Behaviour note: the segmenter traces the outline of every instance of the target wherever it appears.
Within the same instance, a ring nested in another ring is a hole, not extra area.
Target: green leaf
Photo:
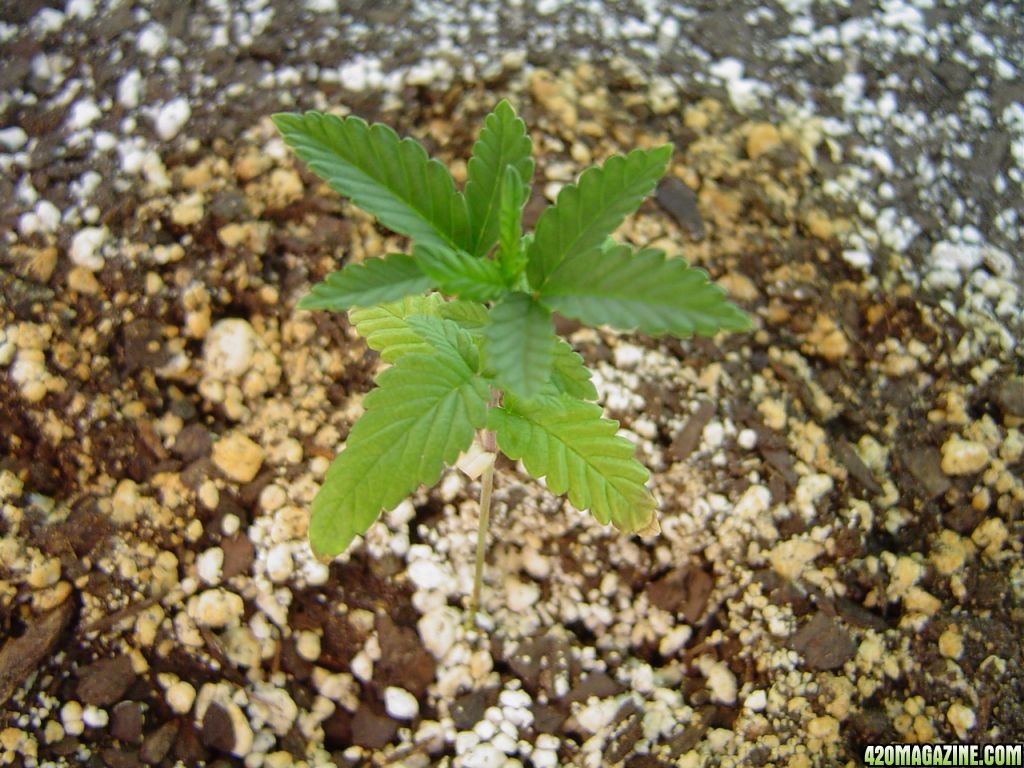
[[[591,373],[584,363],[582,357],[572,349],[571,345],[558,338],[554,351],[552,371],[552,382],[556,390],[576,399],[591,401],[596,401],[598,397],[597,391],[591,379]]]
[[[526,258],[522,240],[522,217],[523,207],[529,194],[529,189],[522,181],[514,166],[507,166],[503,181],[501,193],[501,206],[499,214],[499,247],[497,260],[507,284],[514,284],[526,266]]]
[[[484,330],[488,363],[493,367],[499,385],[527,399],[538,393],[550,379],[556,339],[551,313],[527,294],[514,291],[490,309],[491,323]]]
[[[556,203],[541,214],[534,232],[534,238],[529,248],[527,272],[531,286],[540,289],[551,274],[566,258],[596,249],[653,190],[658,179],[664,174],[671,155],[671,145],[666,145],[650,150],[637,149],[624,156],[612,156],[601,166],[588,169],[581,176],[578,183],[566,185],[559,194]]]
[[[533,175],[534,165],[531,155],[532,143],[525,125],[508,102],[503,99],[486,119],[478,140],[473,146],[472,155],[467,167],[468,179],[465,190],[465,195],[470,212],[473,235],[468,251],[477,257],[486,254],[498,239],[503,180],[507,167],[516,170],[521,181],[528,182]]]
[[[434,349],[444,351],[448,349],[455,349],[475,373],[479,370],[479,350],[470,332],[459,325],[456,321],[429,315],[412,315],[407,320],[410,327],[425,341]]]
[[[452,464],[471,443],[476,430],[485,424],[489,389],[453,345],[436,349],[430,354],[409,354],[378,376],[378,386],[364,399],[365,413],[352,428],[343,451],[332,464],[312,505],[309,535],[316,556],[329,559],[345,551],[355,536],[365,532],[383,509],[391,509],[421,484],[436,484],[445,464]]]
[[[439,294],[431,294],[427,296],[408,296],[399,301],[386,304],[354,309],[349,314],[349,320],[366,340],[368,346],[380,353],[382,359],[387,362],[394,362],[405,355],[417,353],[428,354],[432,351],[431,345],[425,341],[421,333],[410,325],[409,319],[416,316],[426,316],[451,319],[464,328],[480,328],[488,322],[487,312],[482,306],[462,301],[445,302]]]
[[[489,322],[488,310],[480,304],[472,301],[452,300],[442,302],[438,309],[440,316],[455,321],[462,327],[472,332],[484,328]]]
[[[601,408],[595,404],[582,402],[563,395],[559,397],[542,397],[525,404],[513,397],[506,397],[503,407],[490,409],[487,427],[495,431],[499,448],[512,459],[520,459],[533,477],[545,477],[548,488],[555,494],[566,493],[571,503],[580,510],[589,509],[601,523],[611,522],[626,533],[641,530],[651,523],[656,503],[644,484],[649,472],[634,458],[634,447],[627,439],[616,435],[618,423],[601,417]]]
[[[401,139],[391,128],[381,124],[369,125],[358,117],[341,118],[312,111],[304,114],[282,113],[273,116],[273,120],[287,142],[315,173],[323,178],[338,192],[351,198],[357,205],[378,218],[383,225],[420,243],[463,248],[469,247],[470,233],[468,208],[444,164],[428,157],[421,145],[409,138]]]
[[[342,311],[355,306],[364,306],[395,301],[409,295],[422,293],[433,285],[430,277],[425,276],[413,258],[404,254],[389,254],[381,258],[374,258],[362,263],[350,264],[332,273],[311,288],[310,292],[297,305],[298,309]]]
[[[605,324],[624,330],[638,329],[653,335],[668,333],[681,337],[696,334],[710,336],[721,330],[747,330],[750,326],[749,318],[725,297],[724,290],[710,282],[704,270],[690,268],[683,259],[668,259],[660,250],[644,249],[634,255],[628,246],[610,242],[604,249],[576,255],[563,262],[549,277],[542,290],[541,302],[555,311],[593,325]]]
[[[425,246],[416,248],[415,255],[419,267],[443,293],[470,300],[483,302],[495,300],[507,292],[505,282],[497,263],[487,258],[477,258],[464,251],[455,251],[450,249]]]

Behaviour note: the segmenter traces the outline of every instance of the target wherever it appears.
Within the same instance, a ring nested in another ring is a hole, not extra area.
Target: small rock
[[[385,689],[385,709],[390,717],[400,720],[412,720],[419,714],[419,703],[415,696],[401,688],[392,686]]]
[[[187,227],[192,226],[202,221],[204,214],[204,207],[202,194],[194,193],[185,197],[174,205],[171,210],[171,218],[174,224],[181,227]]]
[[[524,582],[514,578],[510,578],[506,580],[505,588],[507,607],[514,613],[522,613],[534,605],[540,597],[540,589],[538,585],[532,582]]]
[[[196,692],[194,687],[186,681],[178,680],[169,687],[164,694],[168,705],[173,712],[180,715],[186,715],[191,709],[196,697]]]
[[[1005,413],[1019,418],[1024,417],[1024,378],[1016,377],[1008,377],[997,383],[993,388],[992,399],[1000,409]]]
[[[691,188],[678,178],[670,176],[661,181],[656,190],[655,197],[660,206],[672,216],[683,230],[694,240],[702,240],[707,233],[699,209],[697,196]]]
[[[212,456],[213,462],[227,478],[239,483],[247,483],[253,480],[261,468],[264,455],[263,450],[259,445],[246,436],[236,431],[216,442],[213,447]]]
[[[704,429],[710,421],[715,412],[714,404],[704,399],[699,405],[696,411],[687,421],[684,425],[674,436],[668,450],[669,454],[674,461],[683,461],[696,449],[700,442]]]
[[[266,570],[268,578],[274,583],[282,583],[286,581],[291,577],[294,565],[291,550],[289,544],[281,543],[273,546],[268,553],[266,561]]]
[[[208,429],[200,423],[191,423],[184,427],[176,436],[171,451],[185,462],[191,462],[209,455],[212,447],[212,439]]]
[[[383,748],[393,740],[398,729],[399,725],[395,720],[374,713],[368,706],[364,705],[356,713],[351,722],[351,736],[353,744],[369,749],[378,750]]]
[[[956,732],[958,738],[962,741],[968,739],[968,731],[972,730],[976,724],[976,715],[973,710],[961,703],[957,702],[950,706],[947,712],[947,719]]]
[[[377,617],[376,626],[378,634],[381,659],[375,664],[374,681],[384,685],[401,686],[417,697],[425,694],[427,686],[434,680],[436,664],[432,655],[425,650],[416,631],[409,628],[397,625],[387,616]]]
[[[255,558],[255,547],[247,536],[239,534],[221,541],[221,548],[224,553],[224,560],[222,568],[222,577],[226,579],[247,572]]]
[[[957,659],[962,656],[964,649],[963,637],[960,633],[958,628],[955,624],[949,626],[942,634],[939,638],[938,643],[939,652],[946,658]]]
[[[764,710],[767,706],[767,695],[765,689],[758,689],[751,692],[744,701],[744,707],[752,711],[759,712]]]
[[[417,589],[428,590],[440,589],[454,586],[454,579],[452,574],[432,559],[417,559],[408,566],[408,576]]]
[[[325,746],[329,749],[343,749],[349,747],[352,743],[352,715],[342,707],[337,707],[331,715],[322,723]]]
[[[1010,534],[1004,522],[1000,518],[994,517],[985,520],[978,525],[971,535],[972,542],[981,549],[990,557],[996,557],[1009,538]]]
[[[250,695],[248,709],[250,715],[257,721],[264,722],[279,736],[283,736],[288,733],[294,724],[299,712],[298,707],[287,690],[270,683],[256,683],[253,691]]]
[[[80,699],[87,704],[104,707],[118,702],[136,678],[130,658],[124,654],[116,657],[95,662],[84,669],[77,687],[77,693]]]
[[[156,114],[155,123],[155,129],[158,137],[163,141],[169,141],[178,135],[191,116],[191,109],[188,102],[185,98],[177,98],[163,105]]]
[[[225,709],[217,703],[211,703],[207,708],[202,722],[201,741],[205,746],[225,752],[232,752],[235,746],[235,739],[232,720]]]
[[[240,318],[225,318],[215,323],[208,333],[203,346],[204,364],[204,375],[219,380],[231,380],[241,377],[249,370],[256,350],[258,338],[249,322]]]
[[[24,270],[26,275],[38,282],[44,284],[48,282],[52,276],[58,260],[58,250],[51,246],[37,249],[28,249],[25,253]]]
[[[990,455],[988,449],[981,443],[969,440],[964,440],[953,434],[942,446],[942,453],[941,470],[948,476],[959,476],[975,474],[983,469],[990,462]]]
[[[624,691],[624,687],[611,678],[607,673],[600,671],[590,673],[571,689],[566,698],[566,702],[587,702],[590,698],[607,699],[616,696]]]
[[[775,149],[781,145],[781,138],[778,130],[772,125],[768,123],[758,123],[753,126],[748,134],[746,144],[746,151],[749,158],[753,160]]]
[[[110,729],[112,737],[129,744],[137,744],[142,741],[143,715],[142,706],[138,702],[126,701],[115,705],[112,712]]]
[[[200,737],[202,744],[243,758],[252,751],[254,744],[254,735],[246,715],[238,705],[231,700],[229,692],[224,687],[216,688],[207,683],[200,693],[196,704],[197,713],[202,713],[202,729]]]
[[[900,460],[910,474],[918,483],[928,499],[934,499],[946,493],[952,485],[941,467],[942,457],[939,451],[931,446],[908,446],[900,455]]]
[[[459,622],[458,612],[450,606],[440,606],[430,610],[419,619],[417,626],[423,645],[435,659],[440,660],[444,657],[456,642]]]
[[[710,695],[711,701],[727,705],[732,705],[736,702],[738,686],[735,675],[724,662],[715,661],[703,656],[698,664],[702,673],[706,679],[706,684]]]
[[[509,765],[508,756],[502,752],[495,746],[489,743],[478,744],[461,756],[461,765],[467,768],[499,768]]]
[[[295,170],[277,168],[270,175],[268,193],[269,200],[274,208],[283,208],[301,199],[303,195],[303,186],[300,175]]]
[[[110,234],[106,228],[96,227],[86,227],[75,234],[71,242],[69,254],[71,260],[75,265],[80,266],[92,272],[100,271],[106,262],[100,250]]]
[[[311,631],[300,631],[295,633],[295,649],[298,656],[302,659],[309,662],[316,662],[321,653],[321,640],[319,635]]]
[[[132,752],[111,747],[102,750],[100,754],[103,760],[103,764],[109,768],[138,768],[141,764],[139,757]]]
[[[102,287],[91,270],[83,266],[76,266],[69,270],[66,278],[68,288],[72,291],[85,295],[98,295]]]
[[[243,614],[244,606],[242,598],[233,592],[218,588],[205,591],[198,596],[189,600],[187,611],[188,615],[200,626],[215,628],[225,627],[237,621]]]
[[[681,614],[689,624],[694,624],[703,618],[714,585],[712,577],[700,568],[676,568],[647,586],[646,591],[649,600],[652,605],[673,614]]]
[[[93,729],[106,727],[109,722],[109,715],[106,710],[100,708],[93,705],[90,705],[84,708],[82,715],[82,721],[88,727]]]
[[[146,736],[139,752],[140,759],[147,765],[157,765],[163,761],[173,745],[178,735],[179,724],[176,719],[165,723]]]
[[[28,142],[28,135],[20,126],[13,126],[0,130],[0,145],[9,152],[14,152],[22,148]]]
[[[208,585],[215,585],[220,582],[224,558],[224,551],[219,547],[212,547],[199,554],[196,558],[196,563],[197,573],[201,581]]]
[[[828,715],[816,717],[811,719],[807,725],[808,735],[818,739],[827,744],[836,742],[839,738],[839,722],[835,718]]]
[[[497,693],[495,688],[480,688],[461,695],[451,701],[449,711],[455,727],[461,730],[468,730],[473,728],[475,724],[481,721],[487,708],[494,705],[497,700]]]
[[[542,69],[537,69],[530,74],[529,87],[532,96],[558,123],[562,127],[571,131],[576,127],[578,120],[578,113],[575,104],[576,99],[569,84],[557,78],[549,71]]]
[[[838,669],[847,661],[853,658],[857,650],[849,634],[832,619],[823,613],[819,612],[789,639],[788,646],[802,655],[808,668],[820,671]]]

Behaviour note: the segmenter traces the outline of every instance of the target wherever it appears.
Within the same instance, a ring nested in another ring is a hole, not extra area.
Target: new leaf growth
[[[656,504],[646,485],[649,473],[635,458],[632,443],[617,434],[618,422],[604,418],[589,373],[578,354],[555,334],[553,311],[589,324],[683,337],[749,328],[749,320],[704,273],[655,249],[634,250],[610,236],[653,190],[669,166],[671,145],[614,156],[562,189],[555,204],[543,211],[532,234],[522,233],[522,214],[534,169],[531,137],[509,103],[503,100],[486,119],[468,165],[468,182],[460,192],[447,169],[412,139],[399,137],[388,126],[313,112],[273,116],[288,145],[327,183],[396,232],[412,239],[412,255],[397,253],[346,266],[313,287],[298,307],[348,312],[354,327],[391,367],[383,371],[313,503],[309,540],[320,557],[337,556],[386,509],[391,509],[421,484],[432,485],[469,445],[478,429],[493,430],[499,449],[576,506],[629,533],[651,524]]]

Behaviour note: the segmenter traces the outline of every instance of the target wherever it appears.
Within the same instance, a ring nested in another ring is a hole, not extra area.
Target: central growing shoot
[[[309,533],[312,550],[323,559],[339,555],[386,510],[394,507],[422,484],[433,485],[481,431],[484,449],[503,452],[577,507],[629,534],[653,524],[656,502],[646,485],[649,475],[615,421],[604,418],[590,374],[579,355],[555,333],[554,312],[594,325],[683,337],[749,328],[749,320],[702,271],[651,248],[634,249],[609,237],[652,191],[669,166],[671,145],[635,150],[587,170],[540,215],[533,233],[522,232],[522,214],[533,174],[532,143],[523,122],[505,100],[487,118],[472,151],[465,188],[459,191],[447,169],[412,139],[400,139],[389,126],[314,112],[274,115],[275,124],[299,157],[334,189],[377,218],[381,224],[412,240],[411,251],[349,264],[314,287],[298,306],[302,309],[348,311],[350,322],[390,367],[383,371],[314,501]],[[472,610],[479,607],[479,586],[493,477],[493,455],[482,476],[480,529]]]

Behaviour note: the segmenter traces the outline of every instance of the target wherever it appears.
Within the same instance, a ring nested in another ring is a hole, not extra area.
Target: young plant
[[[634,249],[609,237],[652,191],[670,161],[671,145],[614,156],[562,189],[555,204],[543,211],[532,234],[522,233],[521,219],[534,169],[531,140],[522,121],[504,100],[489,115],[472,150],[465,190],[458,190],[448,170],[412,139],[401,139],[388,126],[313,112],[274,115],[274,122],[290,146],[312,170],[387,227],[412,239],[412,254],[394,253],[345,267],[314,286],[298,307],[310,310],[349,311],[350,322],[390,367],[382,372],[339,456],[335,459],[313,504],[309,533],[312,550],[323,559],[339,555],[387,509],[393,508],[421,484],[431,485],[470,446],[478,429],[486,451],[500,450],[577,507],[628,533],[653,524],[656,501],[645,485],[649,472],[636,460],[632,443],[617,434],[618,422],[604,418],[591,377],[580,356],[554,332],[553,311],[589,324],[683,337],[749,328],[749,320],[703,272],[652,248]],[[476,579],[471,607],[476,610],[493,476],[493,454],[483,474]]]

